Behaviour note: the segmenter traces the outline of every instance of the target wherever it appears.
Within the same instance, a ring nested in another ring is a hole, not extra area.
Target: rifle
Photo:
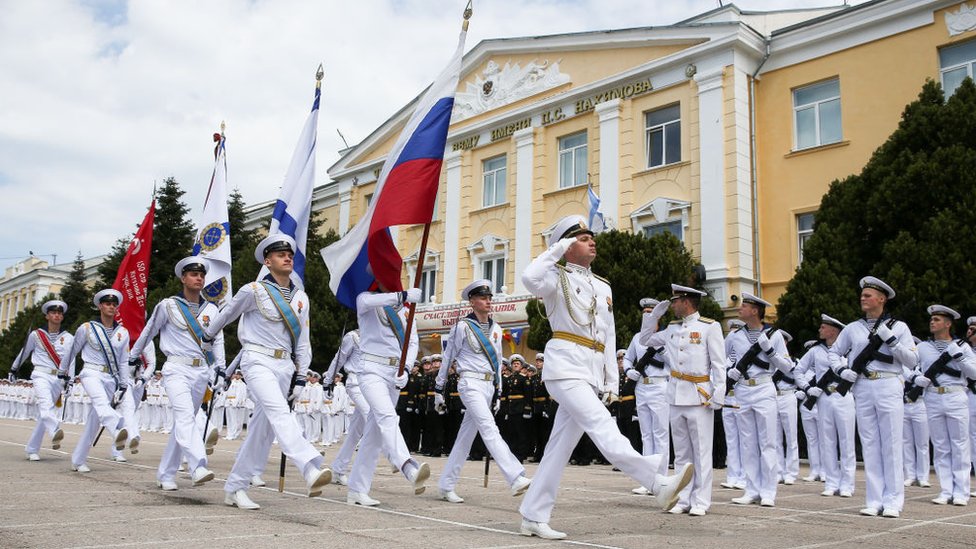
[[[281,452],[279,468],[279,477],[278,490],[281,494],[284,491],[286,463],[286,456],[283,450]],[[297,368],[292,376],[286,398],[290,398],[296,386],[298,375]],[[292,411],[293,409],[295,399],[291,399],[289,402],[289,410]]]
[[[961,372],[948,367],[948,365],[953,359],[947,351],[943,351],[941,355],[932,363],[923,375],[931,380],[932,386],[939,387],[937,379],[938,375],[943,374],[958,378],[961,376]],[[924,393],[924,388],[913,383],[906,385],[905,396],[910,402],[914,402]],[[961,339],[956,341],[961,345],[966,343]]]
[[[486,488],[488,487],[488,483],[490,462],[491,457],[487,450],[484,459],[484,472],[483,487]]]
[[[976,395],[976,380],[967,378],[967,385],[970,391],[975,395]]]
[[[780,370],[776,370],[772,376],[772,380],[774,384],[781,381],[791,384],[795,385],[795,379],[787,375]]]
[[[657,348],[649,347],[638,361],[636,366],[643,375],[645,377],[647,377],[647,367],[652,366],[659,369],[663,369],[665,365],[663,360],[654,358],[663,351],[664,347],[663,346]]]
[[[877,335],[877,331],[885,317],[883,312],[875,322],[870,331],[868,343],[859,353],[850,364],[849,368],[860,376],[867,373],[867,366],[874,358],[881,346],[884,342]],[[838,383],[836,391],[842,396],[846,396],[852,387],[854,383],[842,379]],[[886,323],[889,329],[894,325],[897,319],[890,317]]]
[[[830,385],[834,383],[839,383],[841,380],[833,370],[828,366],[826,371],[817,381],[815,386],[825,393],[827,392]],[[808,410],[812,410],[816,404],[819,397],[813,396],[808,394],[804,400],[803,404]]]
[[[759,353],[763,352],[758,341],[751,346],[733,368],[741,373],[742,379],[748,379],[747,372],[750,365],[754,364],[768,370],[769,364],[758,360]],[[767,338],[771,337],[779,329],[773,326],[768,328],[765,333]]]

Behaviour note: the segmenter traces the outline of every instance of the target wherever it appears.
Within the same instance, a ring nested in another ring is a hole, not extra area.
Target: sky
[[[316,69],[321,62],[325,67],[318,130],[316,184],[328,182],[327,170],[339,157],[344,135],[350,146],[359,142],[422,91],[444,65],[455,47],[465,0],[51,0],[39,1],[0,0],[0,189],[0,269],[34,254],[44,260],[68,263],[79,253],[86,258],[107,253],[116,239],[129,237],[147,209],[154,185],[171,176],[179,180],[194,221],[200,214],[213,166],[213,133],[226,121],[229,188],[238,188],[249,205],[275,199],[313,98]],[[488,39],[672,24],[719,6],[717,0],[476,0],[465,49]],[[842,0],[742,0],[735,4],[745,11],[842,4]]]

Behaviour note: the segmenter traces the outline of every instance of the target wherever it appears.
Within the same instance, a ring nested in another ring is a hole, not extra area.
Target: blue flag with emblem
[[[474,333],[480,344],[484,353],[491,363],[494,376],[494,383],[497,387],[500,374],[500,360],[494,347],[491,343],[479,324],[476,320],[469,318],[462,319],[467,323],[470,330]]]
[[[404,345],[405,337],[405,329],[399,316],[395,310],[390,306],[384,306],[383,308],[384,312],[388,319],[401,347]]]
[[[204,298],[220,307],[232,299],[231,280],[231,248],[229,214],[228,216],[227,172],[223,124],[221,124],[221,133],[213,135],[217,143],[215,150],[215,164],[199,224],[200,230],[192,250],[192,255],[198,255],[209,259],[209,265],[202,294]]]
[[[302,328],[299,318],[295,313],[290,304],[284,297],[279,288],[274,284],[263,280],[261,283],[267,291],[272,301],[279,313],[292,339],[292,355],[296,352],[298,343]]]
[[[174,299],[186,323],[191,335],[203,354],[206,360],[208,365],[213,365],[216,359],[212,351],[205,351],[202,346],[204,335],[204,331],[197,319],[192,313],[187,303],[179,299]]]

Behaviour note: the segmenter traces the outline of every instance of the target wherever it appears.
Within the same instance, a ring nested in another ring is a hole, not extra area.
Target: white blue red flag
[[[379,283],[388,291],[402,291],[401,275],[402,259],[392,238],[389,228],[396,225],[429,223],[432,217],[461,64],[466,32],[462,31],[454,54],[447,66],[418,101],[416,108],[389,154],[380,173],[374,194],[366,213],[343,238],[320,251],[330,271],[330,287],[342,304],[354,310],[357,295]],[[371,267],[372,275],[366,268]]]
[[[304,276],[306,261],[306,246],[308,227],[311,211],[311,201],[314,184],[315,168],[315,156],[317,133],[317,121],[320,101],[322,72],[320,66],[312,109],[307,119],[284,179],[278,199],[273,211],[269,234],[283,233],[289,235],[295,240],[297,248],[294,257],[294,267],[291,277],[292,282],[300,288],[304,288]],[[270,272],[263,266],[257,278],[262,278]]]
[[[589,203],[588,224],[589,228],[595,233],[599,233],[605,231],[607,228],[605,223],[603,214],[599,211],[600,205],[600,200],[593,190],[592,186],[588,186],[588,199]]]
[[[209,259],[209,269],[206,276],[203,294],[204,298],[220,307],[232,298],[231,281],[231,264],[232,260],[228,209],[227,172],[225,149],[225,138],[222,133],[214,133],[214,139],[217,143],[215,150],[215,165],[202,213],[199,233],[191,254],[198,255]]]

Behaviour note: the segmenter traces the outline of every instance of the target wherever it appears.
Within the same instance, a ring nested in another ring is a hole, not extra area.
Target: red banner
[[[116,320],[126,328],[130,335],[130,345],[135,343],[144,327],[146,322],[147,283],[150,263],[155,210],[155,199],[149,209],[120,264],[118,273],[112,287],[122,293],[123,300],[117,311]]]

